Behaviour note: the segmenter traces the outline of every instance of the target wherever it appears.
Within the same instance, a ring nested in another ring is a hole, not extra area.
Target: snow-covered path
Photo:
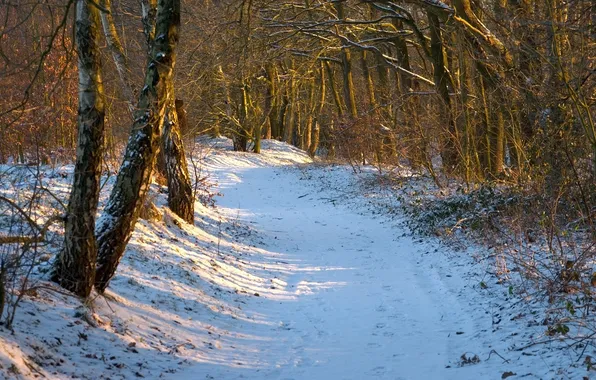
[[[244,348],[237,347],[238,342],[227,341],[237,351],[226,358],[228,365],[202,363],[176,374],[174,378],[253,379],[413,379],[478,378],[489,369],[484,365],[459,366],[461,354],[472,355],[482,342],[472,337],[478,334],[478,310],[470,316],[473,305],[460,305],[455,287],[460,286],[466,280],[439,273],[441,269],[423,260],[424,254],[435,248],[421,242],[417,243],[407,234],[371,215],[360,213],[332,199],[333,195],[300,178],[300,171],[276,167],[242,166],[226,167],[225,156],[210,168],[224,196],[217,201],[221,211],[227,218],[238,218],[240,223],[251,225],[258,236],[255,249],[261,253],[250,258],[271,280],[270,292],[261,291],[242,306],[245,313],[254,316],[254,321],[241,321],[228,328],[243,338]],[[494,367],[489,378],[501,377]]]
[[[389,216],[400,216],[396,195],[374,185],[378,178],[366,173],[358,177],[348,167],[308,165],[312,161],[304,152],[280,142],[264,141],[262,155],[231,152],[231,140],[217,139],[205,141],[196,154],[221,194],[214,209],[197,202],[194,226],[182,222],[165,207],[166,198],[159,186],[153,185],[154,200],[161,213],[157,220],[140,220],[105,297],[97,297],[90,308],[46,281],[49,262],[41,262],[32,279],[43,285],[21,299],[13,332],[0,328],[0,379],[66,378],[115,379],[314,380],[421,379],[504,379],[513,376],[526,379],[576,379],[592,372],[577,357],[596,354],[585,346],[562,350],[546,332],[538,299],[533,308],[523,306],[512,287],[504,286],[495,274],[495,261],[486,258],[486,248],[472,244],[458,252],[429,237],[416,237]],[[66,198],[72,167],[46,170],[46,185]],[[16,198],[18,188],[36,179],[11,168],[13,181],[0,182],[0,190]],[[103,189],[102,200],[110,193]]]

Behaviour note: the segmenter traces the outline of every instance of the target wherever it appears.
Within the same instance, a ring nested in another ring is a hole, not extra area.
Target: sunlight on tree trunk
[[[51,278],[65,288],[82,297],[86,297],[90,294],[94,281],[97,250],[95,235],[95,218],[99,196],[104,136],[105,101],[101,76],[101,67],[99,45],[99,10],[86,0],[78,0],[76,6],[76,44],[78,56],[79,80],[79,106],[77,155],[74,173],[73,187],[70,196],[65,225],[65,234],[64,247],[56,259]]]
[[[104,291],[113,275],[128,243],[146,196],[161,136],[161,129],[170,100],[168,94],[168,84],[171,79],[176,60],[175,50],[178,40],[178,32],[180,24],[180,0],[159,0],[158,5],[155,35],[150,62],[148,63],[144,86],[141,91],[131,136],[112,192],[96,228],[96,234],[98,242],[98,264],[95,282],[96,289],[100,292]]]
[[[194,200],[191,182],[184,150],[184,146],[181,135],[181,128],[178,110],[184,111],[181,107],[177,107],[175,99],[174,86],[171,81],[169,85],[170,89],[168,96],[171,103],[168,106],[163,128],[161,149],[162,148],[166,177],[168,186],[168,205],[171,210],[181,218],[190,224],[194,224]]]

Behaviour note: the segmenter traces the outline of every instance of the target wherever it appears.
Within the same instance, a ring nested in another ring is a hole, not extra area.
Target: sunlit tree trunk
[[[284,125],[283,137],[283,141],[291,145],[293,141],[293,136],[295,132],[296,122],[296,118],[298,110],[298,100],[297,98],[298,86],[294,69],[294,63],[292,59],[288,68],[289,73],[290,77],[288,87],[288,107],[286,113],[286,117]]]
[[[345,101],[349,115],[354,119],[358,116],[353,79],[351,53],[349,49],[345,47],[342,47],[340,53],[340,57],[342,68],[343,88]],[[334,4],[337,14],[339,20],[344,20],[345,16],[344,7],[342,2],[334,2]]]
[[[98,259],[95,286],[99,292],[103,292],[113,276],[134,228],[147,193],[153,167],[159,146],[161,130],[169,101],[168,92],[168,84],[172,77],[176,59],[175,50],[178,40],[178,32],[180,24],[180,0],[159,0],[154,42],[152,48],[151,58],[148,64],[143,88],[140,93],[138,105],[130,138],[125,153],[123,162],[118,173],[114,187],[96,228],[96,233],[98,244]]]
[[[323,61],[326,69],[329,86],[337,112],[340,117],[345,113],[345,107],[342,101],[336,86],[335,83],[334,72],[330,65],[328,61]]]
[[[103,29],[107,44],[112,54],[113,58],[122,86],[122,94],[128,104],[131,115],[134,114],[135,103],[134,98],[133,87],[130,81],[130,72],[127,59],[121,42],[116,29],[112,15],[111,0],[100,0],[100,5],[105,9],[100,12]]]
[[[281,100],[279,94],[277,71],[275,65],[271,63],[267,63],[265,66],[265,70],[268,83],[267,97],[265,101],[270,104],[265,106],[269,108],[268,122],[269,126],[268,138],[272,138],[276,139],[280,137],[280,133],[281,127],[278,122],[281,111]]]
[[[446,68],[447,64],[446,62],[440,23],[439,19],[435,14],[428,12],[427,14],[429,22],[431,42],[430,41],[434,72],[433,75],[436,88],[441,100],[441,108],[444,121],[447,125],[446,130],[446,136],[441,154],[444,168],[448,171],[453,170],[458,162],[458,134],[455,122],[452,105],[449,93],[449,84],[450,80]]]
[[[374,81],[369,68],[368,57],[367,52],[363,49],[361,59],[361,66],[363,75],[365,79],[367,92],[369,101],[369,107],[371,112],[376,113],[377,111],[377,104],[375,90],[375,86]]]
[[[314,157],[318,148],[320,140],[321,119],[324,106],[325,106],[326,92],[325,66],[324,62],[320,62],[319,73],[319,97],[318,104],[315,110],[314,115],[314,125],[311,138],[311,142],[308,148],[308,154],[312,157]]]
[[[164,119],[161,149],[163,153],[163,158],[165,171],[168,187],[168,207],[178,216],[190,224],[194,224],[194,200],[191,182],[184,150],[184,145],[181,135],[180,120],[177,106],[176,105],[173,80],[169,84],[170,89],[168,94],[169,100],[166,116]]]
[[[182,139],[181,120],[185,121],[183,110],[183,102],[176,100],[173,75],[166,85],[167,89],[168,103],[165,116],[163,121],[160,151],[158,155],[157,169],[166,179],[168,187],[168,207],[178,216],[190,224],[194,223],[194,198]],[[142,0],[142,20],[148,51],[154,43],[155,34],[157,5],[156,0]],[[112,34],[118,40],[115,27]]]
[[[52,278],[65,288],[82,297],[89,297],[95,278],[97,247],[94,233],[95,229],[95,218],[99,196],[102,158],[104,142],[105,101],[101,73],[99,42],[99,9],[86,0],[78,0],[76,4],[75,34],[78,57],[79,83],[78,133],[77,152],[73,184],[69,202],[65,224],[65,236],[64,247],[57,257],[53,270]]]

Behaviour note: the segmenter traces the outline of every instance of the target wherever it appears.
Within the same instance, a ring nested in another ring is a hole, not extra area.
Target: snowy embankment
[[[530,316],[511,312],[516,301],[490,274],[492,262],[477,262],[479,246],[457,252],[433,240],[415,237],[398,221],[385,216],[388,199],[382,209],[359,191],[362,178],[344,166],[307,165],[312,161],[301,151],[276,141],[265,141],[262,155],[232,152],[228,139],[202,141],[201,168],[217,186],[216,208],[196,205],[196,226],[187,225],[165,209],[165,195],[154,185],[155,201],[164,216],[159,221],[140,221],[106,297],[96,297],[88,307],[44,280],[46,263],[33,274],[41,286],[25,295],[14,324],[14,335],[0,327],[0,378],[77,378],[264,379],[443,379],[576,378],[589,375],[583,366],[572,366],[577,359],[543,345],[519,351],[510,348],[525,346],[534,335],[544,334],[545,327],[529,321]],[[64,191],[71,178],[67,167],[47,180],[46,186]],[[2,194],[9,195],[14,185],[2,187]]]

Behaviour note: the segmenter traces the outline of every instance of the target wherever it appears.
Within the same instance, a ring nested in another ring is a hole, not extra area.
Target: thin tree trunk
[[[308,148],[308,153],[311,157],[315,157],[316,152],[320,141],[320,120],[325,103],[326,96],[325,73],[325,64],[321,61],[319,71],[320,75],[319,80],[320,85],[319,92],[319,103],[314,113],[315,114],[314,125],[311,138],[311,142]]]
[[[154,42],[152,48],[151,59],[147,67],[144,86],[141,92],[130,139],[111,195],[96,228],[96,233],[98,244],[98,263],[95,284],[97,291],[103,292],[114,274],[132,233],[148,190],[151,174],[159,146],[162,125],[169,102],[167,86],[172,77],[176,59],[175,50],[178,40],[178,32],[180,24],[180,0],[159,0]]]
[[[506,100],[497,95],[493,101],[493,121],[490,130],[491,146],[492,164],[492,170],[491,174],[495,176],[502,172],[505,159],[505,124],[503,104]]]
[[[358,115],[356,103],[353,79],[351,57],[351,53],[349,49],[345,47],[342,47],[340,53],[340,57],[342,65],[342,72],[344,96],[349,115],[355,119]],[[341,2],[334,2],[338,17],[339,20],[344,20],[345,18],[343,3]]]
[[[99,43],[99,9],[86,0],[78,0],[76,6],[75,34],[78,57],[79,81],[78,140],[73,185],[70,197],[65,225],[65,244],[54,265],[52,278],[63,287],[82,297],[88,297],[94,284],[97,249],[97,245],[94,233],[95,227],[95,218],[99,196],[102,158],[104,145],[105,102],[102,82]]]
[[[100,12],[103,29],[107,44],[112,54],[113,58],[122,86],[122,92],[125,99],[128,104],[129,110],[133,116],[135,107],[133,87],[130,81],[130,72],[122,44],[121,44],[112,15],[111,0],[100,0],[100,5],[105,9]]]
[[[563,92],[567,81],[567,72],[562,62],[562,58],[567,42],[567,36],[560,28],[567,20],[567,4],[560,0],[547,0],[546,5],[546,10],[549,23],[547,30],[546,52],[550,65],[545,83],[547,86],[546,91],[556,94],[551,99],[547,110],[549,117],[545,118],[544,125],[547,136],[546,145],[547,149],[546,154],[549,170],[546,180],[547,193],[553,197],[559,190],[563,177],[563,164],[564,160],[563,151],[566,119],[565,110],[565,105],[560,99],[558,94]]]
[[[419,136],[413,145],[407,148],[411,153],[411,161],[414,168],[420,165],[428,167],[432,166],[432,163],[426,159],[427,142],[423,132],[418,126],[417,115],[417,100],[415,96],[410,94],[417,83],[404,71],[398,71],[399,88],[403,100],[401,110],[403,115],[405,131],[401,131],[402,135],[407,135],[415,133]],[[399,34],[393,41],[396,48],[396,55],[400,66],[409,72],[412,71],[410,63],[408,48],[405,38]],[[403,22],[395,18],[392,22],[396,30],[403,30]],[[397,155],[395,147],[391,146],[391,155]],[[395,145],[391,138],[389,135],[389,142]]]
[[[345,108],[342,102],[338,91],[335,85],[334,73],[328,61],[323,61],[328,74],[327,74],[329,85],[338,114],[341,117],[344,113]]]
[[[474,129],[470,115],[470,109],[472,109],[470,92],[472,88],[471,83],[470,66],[468,56],[466,53],[466,39],[461,34],[454,38],[454,42],[457,48],[457,56],[459,80],[459,95],[462,111],[460,116],[463,133],[463,143],[462,154],[465,171],[464,176],[466,183],[469,183],[472,177],[474,164],[473,158],[474,144]]]
[[[288,106],[289,108],[286,113],[286,120],[284,124],[283,139],[286,143],[291,144],[293,139],[293,135],[295,131],[296,117],[298,111],[297,96],[297,92],[296,73],[294,70],[294,63],[292,60],[290,67],[290,76],[288,92],[289,94],[289,102]]]
[[[370,110],[376,113],[377,105],[374,82],[371,74],[369,68],[368,59],[368,55],[366,50],[362,50],[361,62],[362,72],[366,82],[367,92],[368,92],[369,104]]]
[[[246,152],[247,150],[249,137],[248,135],[247,128],[250,121],[249,118],[249,101],[248,85],[243,81],[240,86],[240,96],[241,100],[240,104],[241,106],[239,112],[239,125],[236,126],[234,133],[232,137],[234,149],[235,151]]]
[[[277,72],[274,65],[269,63],[265,65],[265,68],[268,85],[267,89],[266,106],[269,110],[268,121],[268,129],[267,138],[279,138],[279,132],[280,128],[277,123],[281,109],[277,83],[278,79],[277,76]]]
[[[448,171],[453,170],[457,163],[458,154],[457,149],[458,140],[457,135],[457,131],[449,91],[448,84],[450,80],[447,73],[446,68],[445,56],[439,18],[434,14],[428,11],[427,15],[429,20],[431,41],[431,54],[433,59],[434,77],[435,85],[442,101],[441,107],[447,127],[447,135],[442,152],[443,166]]]

